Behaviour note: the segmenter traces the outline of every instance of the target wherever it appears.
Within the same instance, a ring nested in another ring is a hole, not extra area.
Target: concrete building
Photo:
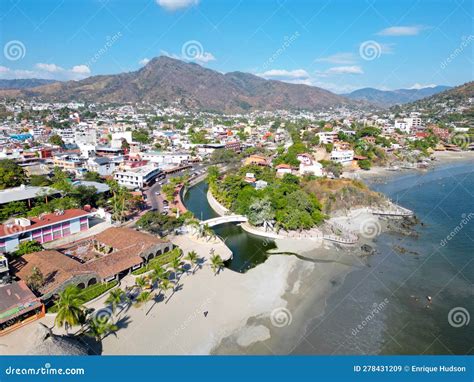
[[[348,164],[352,162],[354,158],[354,151],[352,150],[332,150],[330,159],[335,162],[343,164]]]
[[[328,144],[333,143],[337,140],[338,134],[339,133],[332,131],[328,131],[330,132],[321,132],[317,133],[317,135],[319,138],[321,144]]]
[[[165,165],[169,164],[178,165],[187,164],[191,160],[191,156],[189,153],[181,152],[170,152],[148,151],[150,152],[140,153],[140,156],[143,160],[160,165]]]
[[[116,167],[114,162],[112,162],[109,158],[105,157],[94,157],[88,159],[88,161],[84,163],[83,167],[88,171],[92,172],[96,172],[102,176],[111,176],[114,172]]]
[[[135,168],[125,171],[120,171],[115,173],[114,178],[119,184],[126,187],[131,189],[142,188],[149,185],[153,184],[155,180],[163,174],[162,170],[160,168],[149,166],[143,166],[141,167]]]
[[[89,229],[89,219],[92,214],[80,209],[71,209],[63,211],[58,211],[54,213],[47,214],[43,214],[38,217],[30,218],[16,218],[9,222],[0,225],[0,253],[9,253],[16,250],[21,242],[34,240],[40,243],[48,242],[80,232]]]

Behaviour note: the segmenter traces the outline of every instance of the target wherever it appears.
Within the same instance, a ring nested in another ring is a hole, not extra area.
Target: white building
[[[176,165],[187,164],[190,159],[191,161],[191,156],[189,153],[171,152],[163,152],[151,151],[144,153],[140,153],[140,157],[144,160],[160,165],[164,165],[169,164]]]
[[[115,170],[115,163],[108,158],[104,157],[94,157],[88,159],[88,161],[84,164],[84,168],[91,172],[95,172],[102,176],[108,176],[112,175]]]
[[[111,147],[117,148],[121,148],[122,146],[122,141],[125,140],[130,144],[133,141],[132,136],[132,131],[119,131],[117,132],[113,132],[112,134]]]
[[[343,164],[347,164],[352,162],[354,157],[354,151],[352,150],[332,150],[330,159],[335,162]]]
[[[410,129],[410,130],[422,128],[422,122],[421,118],[417,117],[411,117],[409,118],[404,118],[404,121]]]
[[[317,133],[317,135],[319,138],[321,144],[327,144],[334,143],[338,136],[338,133],[333,131],[329,131],[331,132],[321,132]]]
[[[308,165],[306,165],[302,163],[300,163],[299,169],[299,173],[301,176],[306,175],[312,175],[320,177],[323,176],[323,166],[318,162],[313,162],[312,164]]]
[[[405,120],[398,120],[396,121],[395,122],[395,129],[399,129],[399,130],[408,134],[411,132],[411,128]]]
[[[156,178],[162,175],[162,170],[156,167],[148,166],[144,166],[136,168],[125,171],[120,171],[115,173],[114,178],[119,184],[126,187],[131,189],[142,188],[151,184],[155,181]]]

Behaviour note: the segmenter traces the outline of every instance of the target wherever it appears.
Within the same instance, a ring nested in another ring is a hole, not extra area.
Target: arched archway
[[[91,278],[88,282],[87,286],[88,284],[88,286],[95,285],[97,283],[97,279],[95,278]]]
[[[76,286],[80,289],[84,289],[85,288],[85,284],[81,282],[82,283],[80,283]]]

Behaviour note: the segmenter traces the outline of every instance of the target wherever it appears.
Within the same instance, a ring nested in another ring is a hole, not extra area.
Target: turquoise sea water
[[[349,274],[342,285],[329,299],[325,313],[319,317],[320,312],[313,312],[313,317],[294,345],[284,351],[302,354],[474,354],[474,163],[459,163],[440,167],[429,172],[398,176],[384,184],[374,184],[372,188],[385,194],[398,203],[413,210],[423,223],[415,228],[419,234],[417,238],[391,234],[383,234],[377,238],[378,254],[370,257],[366,266]],[[394,250],[394,246],[403,247],[408,251],[402,254]],[[426,297],[431,295],[431,304]]]

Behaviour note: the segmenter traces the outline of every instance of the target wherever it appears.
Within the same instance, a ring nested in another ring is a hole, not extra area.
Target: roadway
[[[164,207],[163,203],[163,199],[161,196],[161,188],[164,184],[168,183],[170,179],[188,174],[198,173],[196,174],[199,175],[207,171],[206,164],[200,163],[196,164],[193,164],[192,167],[172,174],[167,175],[165,178],[158,181],[145,191],[144,192],[147,198],[147,203],[151,209],[156,211],[163,212]]]

